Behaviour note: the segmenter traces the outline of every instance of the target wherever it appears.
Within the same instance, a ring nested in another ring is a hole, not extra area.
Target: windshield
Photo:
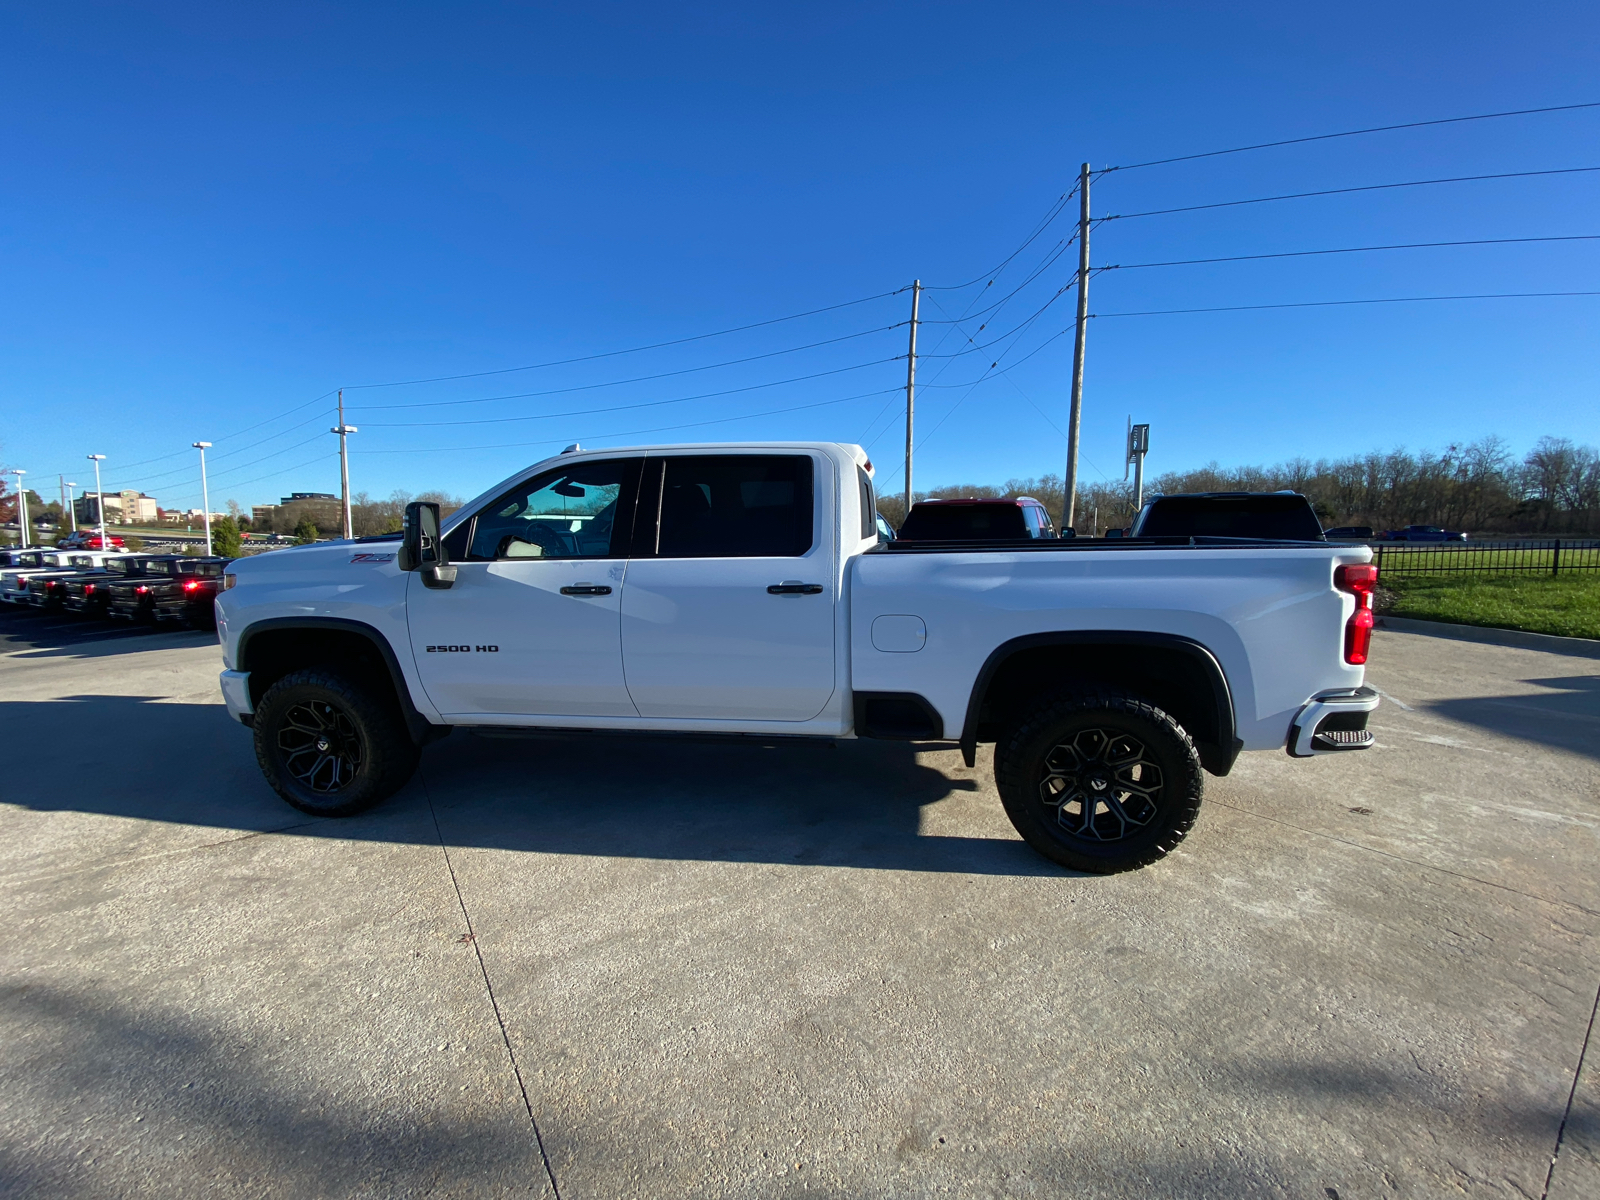
[[[171,564],[163,561],[151,561],[144,566],[147,573],[154,574],[166,575],[171,573]]]

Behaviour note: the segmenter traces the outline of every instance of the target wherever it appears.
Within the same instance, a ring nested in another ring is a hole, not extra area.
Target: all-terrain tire
[[[367,810],[399,790],[414,772],[420,757],[393,698],[327,670],[305,669],[288,674],[273,684],[259,702],[252,722],[257,760],[269,784],[291,805],[313,816],[346,817]]]
[[[1169,854],[1186,836],[1196,821],[1203,794],[1203,772],[1191,737],[1169,714],[1137,696],[1110,690],[1060,696],[1018,722],[995,749],[996,781],[1007,815],[1027,843],[1044,856],[1066,867],[1106,875],[1146,866]]]

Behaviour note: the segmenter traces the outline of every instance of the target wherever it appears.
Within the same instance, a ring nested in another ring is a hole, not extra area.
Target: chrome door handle
[[[573,586],[566,586],[559,589],[561,594],[572,596],[602,596],[611,594],[612,590],[611,586],[581,584]]]
[[[808,595],[821,594],[824,590],[823,586],[819,584],[787,581],[783,583],[771,585],[766,589],[769,594],[778,595],[787,595],[791,594]]]

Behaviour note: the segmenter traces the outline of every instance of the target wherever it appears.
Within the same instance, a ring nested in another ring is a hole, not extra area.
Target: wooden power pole
[[[1077,317],[1071,384],[1068,445],[1062,525],[1063,531],[1074,527],[1078,466],[1083,374],[1085,355],[1087,312],[1087,291],[1089,275],[1090,190],[1090,165],[1084,162],[1081,167],[1079,186],[1080,196],[1080,217],[1078,238],[1080,247],[1077,286]]]
[[[913,283],[913,296],[910,327],[906,392],[906,428],[904,486],[904,514],[908,515],[913,503],[913,445],[914,399],[916,356],[916,342],[920,293],[920,279]]]

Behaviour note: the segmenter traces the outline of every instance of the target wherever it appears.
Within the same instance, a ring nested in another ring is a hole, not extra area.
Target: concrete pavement
[[[1370,679],[1387,694],[1373,752],[1307,762],[1248,754],[1228,780],[1210,780],[1201,822],[1181,851],[1153,869],[1107,879],[1065,874],[1024,848],[999,809],[986,753],[970,772],[954,750],[866,742],[768,749],[599,737],[497,741],[458,735],[427,750],[419,779],[378,811],[347,822],[307,822],[260,782],[245,730],[227,722],[214,688],[219,655],[205,634],[77,641],[28,615],[0,618],[0,723],[8,749],[0,786],[0,878],[11,934],[0,947],[0,1194],[32,1195],[1089,1196],[1534,1196],[1600,1196],[1600,1082],[1584,1053],[1600,984],[1600,890],[1593,867],[1600,818],[1600,678],[1591,659],[1381,632]]]

